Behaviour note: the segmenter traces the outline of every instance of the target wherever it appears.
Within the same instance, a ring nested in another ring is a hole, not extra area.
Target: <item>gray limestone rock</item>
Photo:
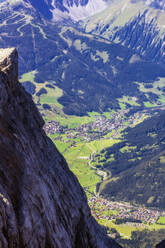
[[[115,248],[120,247],[113,240],[106,236],[102,229],[91,215],[85,194],[77,179],[70,170],[65,160],[45,133],[43,129],[44,122],[30,96],[18,82],[18,72],[17,51],[13,48],[9,49],[0,49],[0,248],[20,248],[24,247],[29,248],[102,248],[111,247]]]

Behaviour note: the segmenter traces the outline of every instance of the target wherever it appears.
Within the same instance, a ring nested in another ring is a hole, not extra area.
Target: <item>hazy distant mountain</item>
[[[38,1],[34,0],[12,0],[7,2],[11,3],[9,4],[17,5],[22,4],[24,5],[29,4],[43,15],[48,19],[59,20],[64,19],[69,17],[70,18],[76,21],[76,20],[80,20],[90,16],[101,11],[106,8],[107,5],[105,0],[42,0]]]

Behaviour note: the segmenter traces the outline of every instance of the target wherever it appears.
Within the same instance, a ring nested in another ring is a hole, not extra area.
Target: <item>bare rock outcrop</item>
[[[161,241],[158,245],[157,243],[156,248],[165,248],[165,240]]]
[[[76,178],[70,170],[65,160],[45,133],[43,129],[44,122],[30,96],[19,83],[17,78],[18,72],[17,51],[13,48],[9,49],[0,49],[0,248],[70,248],[105,248],[103,247],[115,248],[120,247],[111,239],[105,235],[101,227],[99,226],[91,215],[84,191],[79,184]]]

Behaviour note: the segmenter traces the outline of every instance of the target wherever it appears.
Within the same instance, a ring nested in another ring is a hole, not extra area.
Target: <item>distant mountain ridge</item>
[[[165,4],[164,0],[147,0],[146,3],[146,4],[150,6],[158,9],[165,10]]]
[[[126,2],[124,0],[116,1],[116,0],[111,2],[105,10],[98,14],[94,16],[88,18],[83,24],[85,31],[91,33],[96,34],[115,42],[116,43],[121,44],[132,49],[137,53],[150,61],[165,62],[165,46],[164,42],[165,38],[164,26],[165,12],[165,2],[161,0],[150,0],[146,1],[140,0],[130,0]]]
[[[141,90],[136,82],[143,84],[145,88],[148,84],[154,82],[160,77],[165,77],[165,73],[164,66],[155,62],[145,61],[147,55],[139,56],[134,49],[125,47],[121,44],[116,44],[94,34],[88,34],[77,29],[77,24],[68,21],[60,23],[47,21],[36,9],[28,6],[33,6],[25,0],[23,6],[18,0],[17,4],[6,6],[0,14],[0,18],[3,24],[0,31],[1,37],[0,46],[4,47],[13,45],[17,47],[20,55],[20,73],[31,72],[35,72],[34,77],[35,82],[39,83],[48,82],[55,83],[63,92],[58,101],[64,106],[63,110],[67,114],[84,115],[92,111],[102,112],[120,108],[119,99],[125,96],[133,97],[136,93],[136,101],[135,105],[143,107],[145,102],[150,101],[157,101],[158,96],[150,91],[148,94]],[[159,59],[159,53],[163,54],[158,45],[157,50]],[[146,49],[146,54],[152,55],[151,51]],[[49,0],[50,8],[52,6]],[[128,108],[131,106],[126,104]]]
[[[32,0],[17,0],[13,1],[8,1],[8,3],[14,5],[14,6],[22,4],[22,5],[27,4],[39,12],[46,18],[50,20],[53,20],[58,21],[63,19],[67,19],[69,18],[75,21],[77,21],[83,19],[101,11],[106,8],[106,1],[104,0],[47,0],[49,1],[43,0],[38,1]]]

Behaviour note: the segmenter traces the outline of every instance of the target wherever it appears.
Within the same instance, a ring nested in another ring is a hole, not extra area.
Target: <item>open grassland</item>
[[[126,103],[132,106],[139,106],[141,105],[137,103],[137,99],[138,98],[134,97],[123,96],[123,97],[118,99],[121,109],[122,107],[123,109]]]
[[[157,223],[161,225],[165,225],[165,217],[163,216],[159,218],[157,222]]]
[[[36,83],[34,79],[35,79],[35,75],[36,71],[30,71],[32,72],[24,73],[19,80],[21,83],[24,82],[29,81],[33,83]]]
[[[156,104],[154,103],[152,103],[148,101],[146,102],[144,102],[144,106],[147,108],[151,108],[156,106]]]
[[[143,83],[136,82],[137,85],[138,83],[139,89],[140,91],[144,93],[146,93],[146,97],[149,98],[149,94],[154,94],[158,96],[158,99],[155,99],[155,101],[151,100],[147,101],[144,102],[144,106],[148,108],[154,107],[160,104],[164,105],[165,103],[165,97],[163,91],[164,91],[165,79],[160,77],[157,81],[153,82],[152,84],[146,85]]]
[[[123,167],[123,161],[117,161],[117,153],[115,154],[112,148],[111,152],[104,152],[115,145],[119,145],[118,154],[122,155],[126,154],[126,159],[131,165],[139,161],[143,157],[136,153],[136,145],[130,143],[120,147],[120,143],[124,141],[124,130],[128,127],[134,127],[139,123],[144,121],[144,119],[149,115],[145,113],[136,113],[128,119],[125,115],[127,112],[127,106],[138,107],[138,100],[136,97],[124,96],[118,100],[121,108],[126,108],[125,110],[116,110],[116,111],[109,109],[109,111],[101,114],[97,112],[88,112],[88,115],[80,116],[64,114],[63,105],[60,104],[59,99],[64,96],[64,90],[58,87],[56,82],[52,81],[41,83],[37,83],[35,79],[36,71],[32,71],[22,75],[20,80],[22,83],[31,82],[35,90],[33,97],[46,123],[52,121],[58,122],[63,129],[64,130],[60,133],[49,134],[49,136],[56,145],[58,149],[65,157],[71,169],[76,175],[81,185],[89,191],[95,194],[96,184],[101,183],[98,191],[101,192],[106,188],[108,184],[116,181],[121,178],[113,174],[114,163],[116,165],[115,169],[120,171]],[[164,83],[164,79],[158,79],[153,85],[156,90],[161,91]],[[105,131],[99,132],[102,127],[102,131],[106,125],[110,128]],[[145,107],[151,107],[151,102],[148,100],[148,106]],[[134,153],[134,157],[129,155]],[[98,123],[95,125],[90,123]],[[111,168],[111,163],[112,165],[112,171]]]
[[[63,91],[59,88],[56,86],[53,88],[49,88],[48,87],[47,92],[46,94],[42,94],[40,98],[40,103],[43,104],[47,104],[51,106],[52,104],[61,109],[64,107],[58,102],[58,98],[59,98],[63,95]]]
[[[123,1],[117,1],[113,2],[110,6],[100,13],[93,16],[88,20],[87,19],[86,27],[86,31],[89,32],[96,29],[96,25],[99,23],[100,23],[105,26],[105,25],[109,24],[109,23],[113,17],[114,16],[115,16],[114,20],[111,25],[111,30],[116,26],[122,26],[127,22],[128,22],[130,18],[137,14],[138,14],[142,7],[144,10],[144,4],[143,6],[140,2],[139,4],[135,6],[136,5],[131,4],[131,1],[127,1],[127,7],[123,4],[125,4],[125,0],[121,0]],[[124,5],[124,8],[121,7]],[[121,14],[121,10],[122,8],[122,12]],[[131,8],[131,12],[130,10]]]
[[[147,93],[151,93],[149,92],[159,95],[163,94],[162,93],[162,88],[164,87],[165,83],[165,78],[159,78],[158,80],[149,85],[151,87],[147,88],[146,88],[144,83],[138,83],[137,81],[137,83],[139,86],[140,91]]]
[[[53,121],[58,122],[60,126],[65,127],[65,132],[59,133],[49,134],[49,136],[56,145],[58,149],[65,157],[72,171],[76,174],[81,185],[89,190],[90,192],[95,193],[95,190],[97,183],[102,182],[100,188],[101,189],[105,187],[111,180],[118,180],[118,177],[110,178],[111,173],[104,170],[105,161],[108,163],[114,162],[115,158],[113,152],[109,158],[105,157],[105,154],[101,151],[114,145],[121,142],[124,134],[123,130],[130,125],[130,122],[123,117],[126,110],[120,110],[122,113],[112,110],[102,113],[102,119],[100,122],[100,113],[96,112],[89,112],[88,115],[84,116],[66,115],[63,111],[63,106],[58,102],[59,98],[63,96],[63,90],[58,87],[57,86],[55,81],[40,83],[35,82],[35,71],[33,71],[22,75],[20,81],[23,83],[28,81],[34,84],[35,88],[35,92],[33,95],[34,100],[38,105],[39,109],[43,116],[46,122]],[[97,136],[97,133],[100,128],[100,125],[88,130],[89,131],[88,136],[86,131],[78,131],[78,128],[84,125],[89,125],[96,122],[101,123],[104,128],[104,120],[113,120],[114,128],[105,133],[101,136]],[[137,106],[137,99],[132,97],[126,96],[120,99],[120,104],[129,104],[133,106]],[[143,121],[144,117],[143,114],[134,117],[131,121],[131,125],[134,126],[141,121]],[[137,147],[133,146],[126,146],[121,149],[121,153],[127,152],[131,152]],[[97,154],[101,154],[99,158],[96,156]],[[44,105],[49,108],[44,109]],[[83,137],[87,135],[86,138]]]
[[[67,141],[69,142],[65,142],[67,143],[57,140],[55,142],[56,146],[60,152],[60,153],[64,153],[66,150],[67,149],[72,145],[72,142]]]
[[[88,188],[90,192],[94,193],[95,191],[96,184],[101,181],[101,178],[99,172],[93,167],[90,164],[91,157],[93,153],[97,153],[101,151],[103,148],[111,146],[117,142],[119,141],[114,140],[107,140],[101,139],[103,140],[97,140],[90,142],[81,142],[73,145],[68,148],[70,149],[66,149],[67,143],[65,143],[65,148],[62,147],[62,143],[57,140],[55,143],[58,149],[62,152],[68,163],[71,169],[75,174],[78,178],[81,185]]]
[[[117,176],[112,176],[111,172],[105,171],[104,167],[105,161],[108,163],[115,162],[115,155],[112,151],[108,159],[106,156],[105,150],[123,141],[124,133],[124,129],[130,125],[129,119],[119,119],[117,112],[110,110],[101,114],[107,119],[115,118],[114,122],[123,122],[123,126],[116,127],[101,137],[93,140],[84,139],[83,135],[77,134],[77,129],[82,125],[89,124],[98,120],[100,116],[100,113],[96,112],[91,112],[84,116],[72,116],[66,115],[63,111],[63,106],[57,101],[63,94],[63,90],[56,86],[56,82],[45,82],[42,84],[35,82],[35,72],[30,72],[23,75],[20,81],[22,82],[31,81],[35,86],[35,93],[33,97],[35,101],[39,106],[39,108],[46,122],[54,120],[53,121],[59,122],[61,126],[71,130],[70,133],[60,133],[49,134],[49,136],[55,144],[58,149],[64,156],[70,168],[77,177],[80,183],[85,190],[89,199],[91,198],[91,194],[97,195],[103,191],[110,182],[114,182],[121,179]],[[114,228],[124,239],[131,239],[132,232],[137,231],[142,231],[146,229],[150,231],[155,230],[165,229],[165,221],[164,217],[160,217],[157,224],[150,224],[142,223],[137,225],[133,223],[116,224],[114,220],[108,220],[101,218],[97,218],[97,221],[101,224],[108,227],[110,229]],[[119,99],[118,99],[121,109],[126,109],[128,104],[134,107],[138,107],[138,100],[135,98],[125,96]],[[129,158],[129,153],[136,153],[136,146],[129,143],[118,149],[121,154],[128,154],[128,160],[133,163],[135,159],[131,157],[132,161]],[[131,123],[131,127],[133,127],[147,118],[147,114],[135,116]],[[116,210],[103,210],[103,216],[116,216],[118,212],[117,208]],[[160,93],[158,87],[163,88],[163,81],[159,81],[154,84],[154,93]],[[152,107],[156,106],[149,101],[144,103],[145,107]],[[44,104],[47,104],[52,109],[43,109]],[[164,98],[159,94],[159,102],[161,100],[163,105]],[[160,163],[164,163],[164,155],[160,159]],[[43,89],[47,90],[39,96],[38,94]],[[96,186],[99,182],[100,185],[96,193]],[[49,83],[54,87],[46,87]],[[91,130],[91,132],[97,132],[97,127],[96,130]],[[151,132],[150,136],[155,136]],[[149,90],[144,93],[148,94]],[[148,201],[152,201],[151,197]],[[94,155],[96,155],[101,155],[98,157]]]
[[[66,126],[69,128],[76,128],[82,125],[97,121],[96,120],[97,116],[100,116],[100,113],[96,112],[89,112],[88,115],[84,116],[66,115],[63,111],[59,111],[61,112],[55,114],[50,111],[48,111],[45,117],[46,122],[47,121],[54,120],[59,122],[61,126]],[[116,112],[112,110],[111,110],[108,112],[103,112],[102,115],[109,119],[112,117],[110,116]],[[41,98],[42,103],[47,103],[43,100],[45,100],[46,95]],[[58,101],[59,96],[56,95],[56,100]],[[55,106],[59,106],[57,105],[55,104]]]
[[[119,234],[120,234],[122,238],[127,239],[131,239],[132,232],[137,231],[142,231],[148,229],[146,230],[152,231],[156,231],[161,229],[165,229],[165,226],[157,224],[150,224],[152,225],[147,224],[143,224],[135,225],[132,223],[120,224],[118,225],[113,222],[115,221],[110,221],[102,219],[100,219],[98,220],[99,224],[109,227],[110,229],[112,228],[116,229]]]
[[[95,170],[91,169],[88,164],[88,160],[77,159],[77,160],[71,162],[70,168],[77,177],[79,181],[82,186],[88,189],[88,191],[93,192],[91,193],[95,192],[95,188],[97,183],[100,181],[100,177],[96,174]]]
[[[64,115],[65,116],[57,115],[52,118],[57,121],[59,121],[59,123],[63,126],[67,126],[69,128],[75,128],[81,125],[89,123],[95,120],[95,118],[87,116],[80,117],[78,116],[72,116],[74,115],[70,116]],[[50,119],[49,116],[47,116],[47,120]]]

